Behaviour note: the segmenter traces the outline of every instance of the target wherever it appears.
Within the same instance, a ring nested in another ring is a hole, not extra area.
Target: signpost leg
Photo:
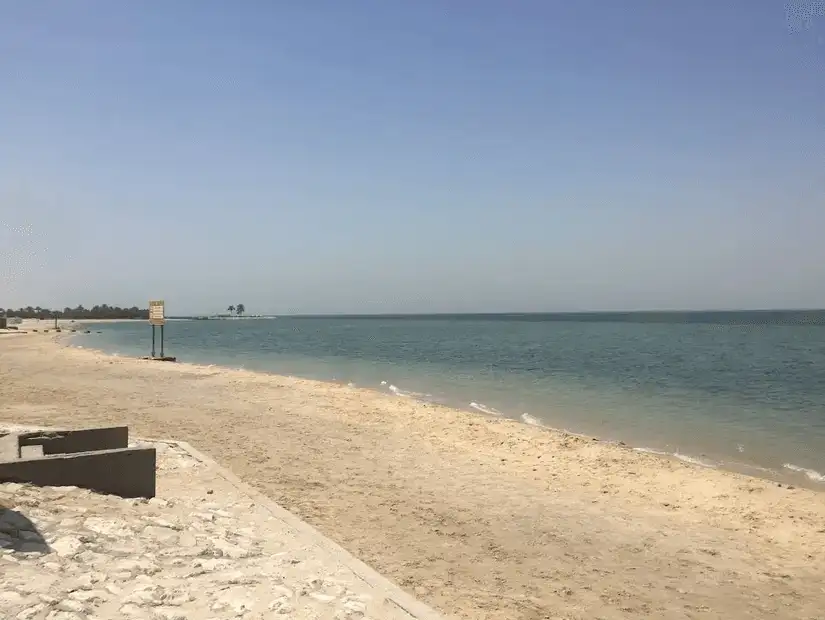
[[[161,300],[151,300],[149,303],[149,321],[152,326],[152,350],[151,359],[160,359],[164,361],[175,361],[175,358],[165,359],[164,326],[165,322],[164,313],[164,302]],[[156,327],[160,326],[160,358],[156,358]]]

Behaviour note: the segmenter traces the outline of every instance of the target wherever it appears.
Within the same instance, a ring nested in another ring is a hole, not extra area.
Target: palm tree
[[[244,304],[237,304],[235,308],[235,310],[238,316],[242,316],[245,312],[245,308]]]
[[[235,311],[235,306],[233,305],[229,305],[231,306],[228,306],[227,310],[230,315],[234,313]]]

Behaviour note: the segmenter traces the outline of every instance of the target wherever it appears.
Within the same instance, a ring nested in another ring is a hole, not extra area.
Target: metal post
[[[160,325],[160,355],[162,359],[164,356],[164,325]]]
[[[152,325],[152,346],[151,357],[155,358],[155,335],[156,331],[155,329],[155,325]]]

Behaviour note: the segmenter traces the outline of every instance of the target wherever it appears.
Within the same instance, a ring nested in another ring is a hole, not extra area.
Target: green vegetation
[[[242,316],[245,312],[245,308],[244,304],[237,304],[235,307],[235,312],[236,312],[238,316]]]
[[[80,305],[75,308],[66,307],[62,311],[30,306],[25,308],[0,310],[0,316],[15,317],[26,319],[50,319],[54,318],[67,319],[148,319],[149,309],[141,309],[135,306],[128,308],[103,304],[88,309]]]

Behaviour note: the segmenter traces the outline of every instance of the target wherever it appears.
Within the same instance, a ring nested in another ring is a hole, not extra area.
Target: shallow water
[[[784,314],[771,321],[646,322],[635,319],[604,322],[511,317],[298,318],[167,322],[166,353],[187,361],[343,382],[459,407],[626,442],[641,449],[664,453],[709,467],[724,466],[759,475],[771,471],[825,486],[825,379],[825,326],[808,324],[791,325]],[[143,323],[97,325],[93,334],[80,336],[73,343],[123,355],[147,355],[151,347],[151,328]]]

